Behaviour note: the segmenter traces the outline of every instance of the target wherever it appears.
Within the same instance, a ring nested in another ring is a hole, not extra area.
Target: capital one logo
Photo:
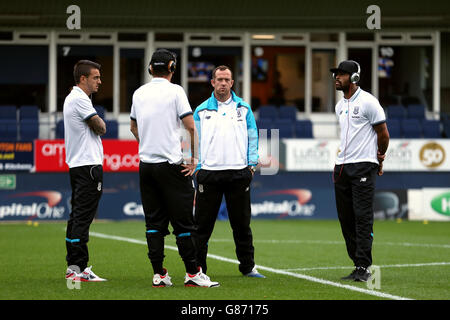
[[[421,149],[419,154],[420,160],[422,164],[429,168],[435,168],[441,165],[445,160],[446,155],[444,149],[440,144],[433,142],[424,145]]]

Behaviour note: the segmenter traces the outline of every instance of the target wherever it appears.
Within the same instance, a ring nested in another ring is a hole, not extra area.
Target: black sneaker
[[[357,271],[356,267],[349,275],[341,278],[341,280],[355,280],[355,275]]]
[[[371,274],[368,268],[362,267],[358,267],[357,266],[356,271],[354,278],[354,281],[359,282],[367,282],[371,276]]]

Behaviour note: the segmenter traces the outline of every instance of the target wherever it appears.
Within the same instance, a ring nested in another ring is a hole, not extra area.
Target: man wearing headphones
[[[368,267],[372,264],[373,220],[373,203],[376,175],[382,176],[383,172],[382,165],[389,142],[389,133],[387,129],[384,111],[377,99],[369,93],[361,89],[357,84],[360,79],[360,66],[356,61],[348,60],[340,63],[337,68],[330,69],[335,80],[336,90],[343,91],[344,97],[337,104],[335,108],[336,115],[340,125],[340,146],[333,175],[338,216],[349,256],[355,265],[353,273],[341,279],[366,282],[371,276]]]
[[[172,286],[171,279],[163,265],[164,255],[164,237],[170,233],[168,227],[169,221],[173,228],[179,253],[185,265],[186,272],[184,286],[212,287],[219,286],[218,282],[213,282],[203,273],[196,260],[196,250],[191,236],[196,231],[193,216],[194,184],[191,177],[196,167],[195,153],[196,147],[196,134],[192,111],[185,93],[182,87],[170,82],[175,71],[176,65],[176,57],[174,53],[164,49],[158,49],[153,53],[149,67],[149,71],[153,77],[150,83],[145,84],[135,91],[132,101],[130,129],[139,144],[139,154],[140,160],[139,173],[141,198],[145,217],[148,254],[154,273],[152,287],[163,287]],[[191,140],[192,157],[185,165],[181,148],[182,124],[189,133]]]

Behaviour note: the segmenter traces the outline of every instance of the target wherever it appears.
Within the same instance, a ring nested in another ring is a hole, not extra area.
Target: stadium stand
[[[407,112],[407,118],[412,119],[418,119],[420,120],[425,119],[425,106],[420,104],[412,104],[414,105],[410,105],[406,108]]]
[[[292,106],[281,106],[279,110],[279,119],[288,119],[293,121],[293,123],[296,119],[296,115],[297,111],[296,107]]]
[[[5,141],[16,141],[18,132],[17,127],[17,110],[16,106],[6,105],[4,106],[0,106],[0,140]]]
[[[272,127],[274,129],[278,129],[279,131],[279,138],[293,138],[294,136],[293,126],[294,122],[290,119],[277,119],[273,122]]]
[[[103,106],[94,106],[94,107],[97,112],[97,113],[101,119],[102,118],[104,121],[105,119],[105,110]]]
[[[400,123],[401,128],[402,132],[402,136],[405,138],[421,138],[422,136],[422,129],[420,123],[418,119],[402,119]]]
[[[442,122],[444,123],[443,124],[444,134],[446,138],[450,138],[450,120],[446,120]]]
[[[278,108],[272,105],[265,105],[260,107],[259,112],[258,119],[271,119],[273,120],[278,118]]]
[[[442,136],[440,126],[440,122],[437,120],[429,120],[423,119],[422,122],[423,137],[426,138],[442,138]]]
[[[19,112],[19,133],[21,141],[31,141],[39,138],[39,110],[38,106],[32,105],[26,105],[20,107]]]
[[[57,122],[56,127],[56,131],[55,133],[56,139],[64,139],[64,121],[65,120],[61,119]]]
[[[102,138],[107,139],[118,139],[118,121],[116,120],[105,120],[106,128],[106,134],[102,136]]]
[[[395,119],[389,118],[386,123],[387,123],[387,127],[389,132],[390,138],[402,138],[402,133],[400,125],[400,121],[399,119]]]
[[[313,138],[313,133],[312,122],[309,120],[297,120],[295,123],[295,137],[298,138]]]
[[[404,106],[400,105],[390,105],[386,107],[387,111],[387,117],[391,119],[401,119],[406,118],[406,111]]]

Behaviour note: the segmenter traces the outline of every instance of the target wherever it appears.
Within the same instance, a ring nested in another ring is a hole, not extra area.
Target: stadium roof
[[[81,8],[81,28],[88,28],[115,30],[119,29],[210,30],[218,29],[223,30],[287,30],[291,29],[310,30],[321,29],[337,31],[354,30],[366,30],[366,21],[370,14],[366,13],[367,7],[376,3],[381,8],[381,27],[384,31],[405,29],[412,30],[429,30],[433,29],[450,30],[450,0],[420,1],[414,0],[404,1],[342,0],[338,1],[322,0],[307,1],[297,0],[259,0],[230,0],[221,2],[213,0],[156,1],[120,0],[76,0],[16,0],[0,2],[0,28],[41,28],[64,29],[69,15],[66,10],[69,5],[76,4]]]

